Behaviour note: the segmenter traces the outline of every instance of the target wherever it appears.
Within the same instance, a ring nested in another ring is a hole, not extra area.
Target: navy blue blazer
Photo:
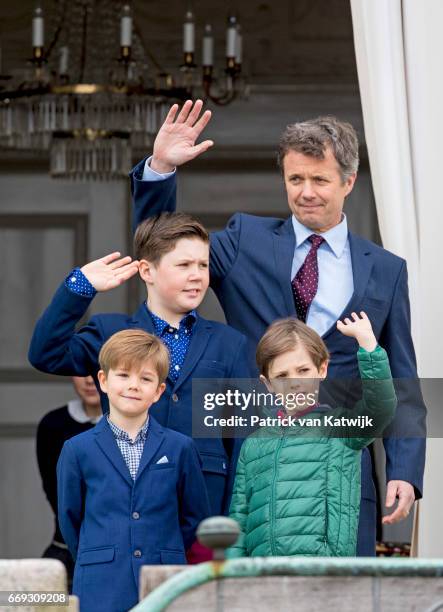
[[[248,336],[251,360],[257,343],[269,324],[278,318],[296,315],[290,280],[295,241],[292,220],[261,217],[238,213],[233,216],[225,229],[211,233],[210,277],[212,286],[222,306],[228,323]],[[415,354],[411,334],[406,261],[367,240],[349,232],[349,239],[353,272],[354,294],[339,318],[350,316],[352,311],[367,311],[379,343],[388,352],[393,379],[417,379]],[[422,496],[426,430],[425,421],[426,411],[418,385],[410,384],[397,387],[398,406],[392,429],[406,416],[409,421],[409,431],[413,430],[414,437],[388,437],[384,439],[387,480],[404,480],[414,485],[417,499]],[[166,211],[174,211],[176,204],[176,175],[162,181],[142,181],[144,159],[131,172],[131,188],[135,206],[134,215],[134,228],[147,217]],[[333,326],[322,336],[332,357],[327,376],[334,378],[358,378],[355,340],[344,336]],[[362,498],[375,500],[375,492],[368,457],[364,457],[362,473]]]
[[[107,396],[101,393],[97,378],[99,368],[98,357],[101,347],[108,338],[120,330],[136,328],[155,334],[151,316],[143,303],[132,316],[118,313],[94,315],[87,324],[76,331],[75,327],[87,310],[93,298],[83,297],[69,290],[64,283],[58,289],[52,301],[36,325],[29,349],[29,359],[32,365],[38,369],[52,374],[81,376],[92,375],[101,394],[104,413],[109,410]],[[150,412],[160,424],[192,437],[192,378],[251,378],[247,352],[247,340],[242,334],[226,325],[204,319],[198,316],[189,348],[178,381],[172,382],[168,376],[166,390]],[[194,439],[201,456],[213,515],[228,513],[238,455],[241,441],[222,437],[200,438]]]
[[[192,543],[198,523],[209,515],[209,506],[197,449],[190,438],[161,426],[150,416],[148,432],[136,479],[132,477],[105,417],[93,429],[78,435],[65,442],[57,467],[58,489],[58,512],[61,531],[75,562],[73,592],[80,597],[81,612],[125,612],[137,604],[139,575],[142,564],[186,564],[185,550]],[[157,463],[166,456],[168,462]]]

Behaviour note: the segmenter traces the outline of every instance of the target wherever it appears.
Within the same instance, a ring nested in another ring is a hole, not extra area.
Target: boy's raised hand
[[[106,291],[117,287],[133,276],[138,272],[139,264],[137,260],[132,261],[131,256],[121,257],[119,252],[115,252],[87,264],[81,268],[82,272],[97,291]]]
[[[175,168],[195,158],[213,145],[213,141],[207,140],[198,145],[194,144],[209,121],[211,116],[211,111],[207,110],[200,116],[203,104],[202,100],[198,100],[194,103],[188,99],[183,105],[177,117],[178,104],[174,104],[170,109],[167,116],[156,137],[153,149],[153,156],[149,166],[158,173],[172,172]]]
[[[359,344],[359,346],[370,352],[374,350],[377,346],[377,341],[372,329],[371,323],[365,312],[361,311],[359,316],[354,312],[351,314],[352,320],[349,318],[345,318],[344,321],[337,321],[337,329],[346,336],[355,338]]]

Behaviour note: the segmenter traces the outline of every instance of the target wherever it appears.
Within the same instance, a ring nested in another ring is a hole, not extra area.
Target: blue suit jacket
[[[235,213],[224,230],[211,233],[210,282],[222,306],[228,323],[248,336],[251,359],[257,343],[268,325],[278,318],[296,315],[290,282],[291,268],[295,246],[295,239],[291,218],[284,220]],[[371,321],[378,341],[387,351],[394,379],[417,379],[415,354],[411,334],[406,261],[369,241],[349,233],[354,285],[354,293],[340,318],[349,316],[352,311],[366,311]],[[390,437],[384,439],[387,480],[406,480],[414,486],[417,498],[421,497],[425,456],[426,411],[417,383],[397,387],[398,407],[392,430],[406,417],[409,422],[408,430],[414,432],[414,437]],[[176,210],[176,175],[162,181],[142,181],[145,159],[131,172],[131,187],[135,205],[134,226],[149,216],[162,212]],[[322,336],[332,357],[327,376],[334,378],[358,378],[355,340],[342,335],[334,325]],[[362,498],[375,500],[375,493],[367,451],[363,453],[362,486]]]
[[[137,603],[140,566],[148,564],[186,564],[185,549],[192,543],[198,523],[209,515],[209,507],[197,449],[191,439],[161,426],[150,416],[149,428],[136,480],[132,480],[127,466],[106,419],[102,419],[94,428],[72,438],[65,443],[57,465],[58,487],[58,512],[61,531],[75,561],[73,592],[80,597],[81,612],[125,612]],[[168,462],[156,463],[166,455]]]
[[[52,301],[36,325],[29,349],[29,361],[38,369],[51,374],[84,376],[91,375],[95,378],[97,387],[100,391],[96,376],[99,369],[98,356],[103,343],[115,333],[124,329],[137,328],[155,334],[153,323],[144,303],[133,315],[118,314],[99,314],[92,317],[88,324],[75,331],[75,326],[85,313],[92,299],[78,295],[68,289],[63,283],[57,291]],[[160,399],[150,410],[159,423],[185,435],[192,436],[192,378],[249,378],[251,374],[248,362],[246,338],[237,331],[225,325],[197,317],[190,345],[178,380],[174,382],[167,378],[167,387]],[[201,456],[213,515],[227,513],[229,505],[241,441],[227,438],[196,438],[195,441]],[[108,410],[107,396],[101,393],[104,412]]]

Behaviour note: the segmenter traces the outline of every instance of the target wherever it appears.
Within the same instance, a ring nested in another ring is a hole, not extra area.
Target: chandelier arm
[[[234,93],[231,94],[227,94],[223,96],[217,97],[210,95],[207,97],[218,106],[227,106],[236,99],[237,95]]]
[[[158,62],[156,58],[148,48],[145,43],[143,36],[134,19],[133,24],[134,32],[138,38],[145,53],[156,68],[160,73],[166,73],[166,71],[162,65]]]
[[[209,99],[217,105],[220,106],[226,106],[232,102],[237,96],[234,88],[228,90],[223,94],[219,96],[215,96],[211,94],[211,81],[204,81],[204,88],[205,100]]]
[[[67,4],[66,0],[62,0],[62,13],[58,24],[55,31],[52,39],[49,45],[45,55],[45,60],[49,60],[53,50],[57,43],[61,32],[64,26],[65,21]]]
[[[46,85],[39,85],[35,87],[30,86],[26,83],[22,83],[17,89],[13,90],[4,90],[0,91],[0,101],[10,100],[23,98],[27,97],[38,96],[44,95],[50,92],[50,87]]]
[[[80,66],[80,70],[79,83],[83,82],[86,63],[87,34],[88,24],[88,14],[86,2],[83,6],[83,17],[82,38],[81,51]]]

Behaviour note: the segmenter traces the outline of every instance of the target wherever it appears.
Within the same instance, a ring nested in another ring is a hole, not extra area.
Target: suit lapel
[[[210,322],[205,320],[198,316],[194,326],[194,328],[191,340],[183,365],[180,375],[175,384],[173,391],[175,392],[181,385],[187,379],[205,351],[211,334],[211,326]]]
[[[106,414],[95,427],[96,441],[100,448],[116,469],[122,476],[127,483],[132,487],[133,483],[129,470],[107,421]]]
[[[273,233],[274,251],[275,274],[280,284],[287,316],[295,316],[295,311],[294,300],[291,285],[291,271],[295,248],[295,238],[291,216]]]
[[[157,452],[164,440],[164,430],[151,415],[149,418],[149,423],[148,434],[146,438],[136,478],[136,482],[140,478],[143,471],[149,464]]]
[[[357,236],[349,232],[348,236],[349,240],[353,278],[354,290],[352,295],[348,303],[339,317],[339,319],[349,316],[354,311],[358,312],[361,308],[361,303],[364,297],[373,266],[373,260],[368,244]],[[336,327],[335,322],[321,337],[325,338],[335,331]]]
[[[349,313],[359,308],[366,292],[373,265],[373,258],[370,250],[366,242],[349,232],[349,240],[353,273],[354,291],[350,301],[345,310]]]
[[[134,314],[132,318],[131,326],[135,328],[140,328],[147,332],[155,335],[155,330],[153,322],[145,303],[142,303],[139,308]]]

